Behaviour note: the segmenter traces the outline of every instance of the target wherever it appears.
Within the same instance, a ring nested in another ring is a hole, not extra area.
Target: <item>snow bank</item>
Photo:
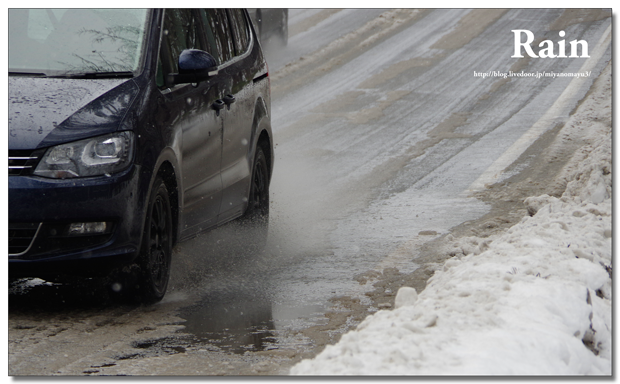
[[[505,232],[491,239],[463,238],[460,247],[462,253],[448,260],[429,281],[425,290],[418,295],[412,288],[402,287],[396,297],[394,310],[382,310],[364,320],[355,330],[344,335],[336,345],[328,346],[314,359],[302,361],[291,369],[291,374],[300,375],[611,375],[611,294],[612,233],[611,226],[611,127],[595,118],[578,121],[579,128],[588,130],[585,146],[576,154],[563,175],[568,186],[560,199],[545,195],[526,199],[529,216]],[[610,89],[606,97],[609,102]]]

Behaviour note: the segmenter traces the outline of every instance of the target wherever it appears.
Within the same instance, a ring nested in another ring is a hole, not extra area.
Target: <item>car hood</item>
[[[8,125],[9,131],[9,149],[36,149],[116,131],[120,125],[139,89],[132,79],[63,79],[20,77],[10,76],[9,81]]]

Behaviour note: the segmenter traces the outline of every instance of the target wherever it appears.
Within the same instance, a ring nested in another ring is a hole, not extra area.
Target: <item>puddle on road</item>
[[[324,309],[314,306],[310,309],[306,307],[295,308],[272,304],[270,300],[258,295],[241,295],[228,292],[220,292],[204,298],[197,304],[189,307],[183,308],[179,314],[181,318],[185,319],[184,328],[178,332],[194,335],[194,343],[205,345],[210,349],[241,354],[248,352],[253,352],[306,347],[312,343],[308,340],[304,340],[294,335],[302,329],[321,320],[317,318],[317,313],[323,313]]]
[[[172,286],[194,297],[200,297],[196,303],[180,309],[178,316],[186,320],[181,324],[185,327],[178,333],[192,335],[194,346],[203,349],[239,354],[264,351],[306,348],[312,342],[303,336],[298,335],[302,329],[316,324],[324,319],[325,308],[309,305],[304,295],[298,294],[300,277],[292,275],[289,269],[290,257],[278,247],[273,247],[258,255],[250,255],[235,240],[244,236],[239,226],[228,225],[202,235],[183,244],[176,249],[178,262],[174,267]]]
[[[270,301],[255,300],[251,296],[244,300],[226,292],[205,298],[195,305],[183,309],[179,316],[187,320],[184,324],[185,328],[180,332],[193,334],[201,343],[208,343],[222,350],[242,354],[248,351],[260,351],[272,349],[277,349],[276,342],[275,330]]]

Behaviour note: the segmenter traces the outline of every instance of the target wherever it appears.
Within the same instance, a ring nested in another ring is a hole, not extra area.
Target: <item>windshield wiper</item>
[[[47,74],[43,73],[29,72],[14,72],[9,71],[9,76],[16,76],[35,77],[47,77]]]
[[[48,77],[57,78],[74,78],[85,79],[108,78],[129,78],[134,77],[134,73],[130,71],[122,71],[120,72],[95,72],[73,73],[66,73],[68,74],[50,76]]]

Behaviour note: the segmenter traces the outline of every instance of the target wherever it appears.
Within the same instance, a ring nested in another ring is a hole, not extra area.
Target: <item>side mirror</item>
[[[194,83],[198,83],[218,74],[217,63],[214,57],[209,53],[205,51],[196,49],[187,49],[182,51],[179,57],[178,62],[179,74],[169,74],[171,84]]]

